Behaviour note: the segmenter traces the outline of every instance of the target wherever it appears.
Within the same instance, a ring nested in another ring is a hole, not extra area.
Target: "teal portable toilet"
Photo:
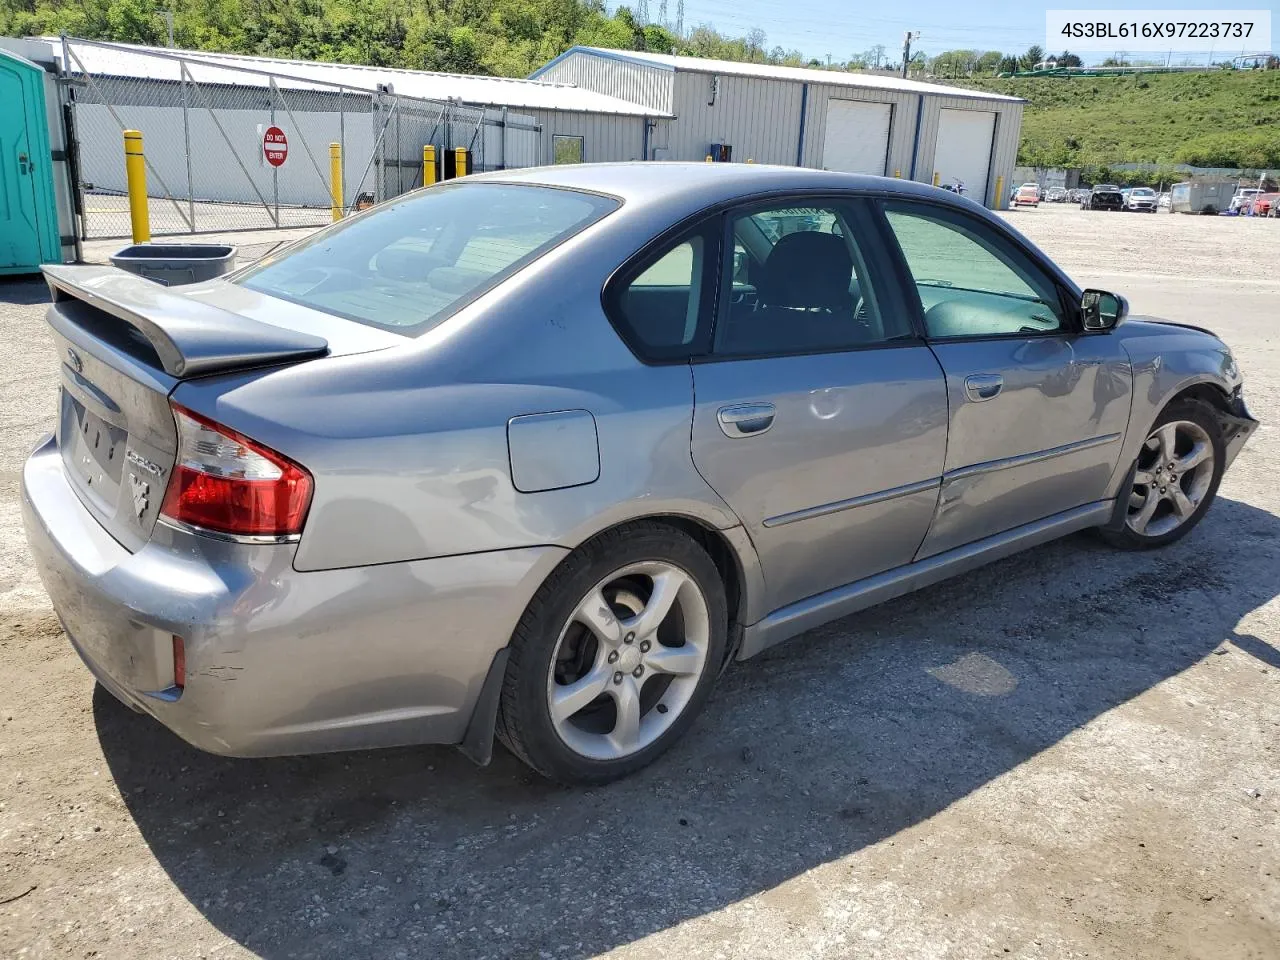
[[[56,99],[50,104],[49,95],[54,89],[53,77],[42,66],[8,50],[0,48],[0,274],[37,273],[41,264],[67,262],[75,258],[74,227],[70,222],[64,233],[61,221],[75,219],[61,208],[67,206],[65,192],[55,189],[55,156],[50,143],[50,126],[61,127]]]

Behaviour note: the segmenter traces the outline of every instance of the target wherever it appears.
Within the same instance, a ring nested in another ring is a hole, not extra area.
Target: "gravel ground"
[[[1280,441],[1265,425],[1236,462],[1207,521],[1174,548],[1140,555],[1114,553],[1081,534],[820,629],[728,672],[692,735],[649,771],[607,789],[567,790],[547,786],[503,752],[483,771],[444,747],[253,762],[201,755],[99,691],[69,649],[27,558],[16,503],[21,457],[51,422],[56,378],[37,284],[0,283],[0,795],[0,956],[129,958],[576,957],[605,953],[637,958],[958,957],[1277,958],[1280,946]],[[1280,419],[1275,268],[1280,222],[1103,214],[1049,206],[1009,217],[1080,279],[1130,294],[1135,309],[1213,326],[1231,342],[1246,372],[1251,407],[1267,423]]]

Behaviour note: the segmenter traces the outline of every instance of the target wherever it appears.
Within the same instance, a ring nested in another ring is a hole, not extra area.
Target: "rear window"
[[[244,287],[364,324],[411,336],[425,332],[560,243],[616,209],[619,201],[599,195],[541,186],[466,182],[439,185],[381,205],[368,213],[339,223],[276,257],[267,257],[235,278]]]

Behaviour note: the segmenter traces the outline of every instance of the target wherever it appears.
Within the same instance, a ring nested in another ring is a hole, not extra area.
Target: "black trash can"
[[[115,266],[167,286],[193,283],[211,279],[226,274],[234,268],[237,248],[229,245],[203,244],[148,244],[130,245],[110,257],[111,263]]]

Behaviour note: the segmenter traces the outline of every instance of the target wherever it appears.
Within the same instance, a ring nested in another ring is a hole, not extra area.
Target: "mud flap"
[[[479,766],[488,766],[492,757],[498,707],[509,654],[508,648],[504,648],[496,653],[488,671],[463,738],[457,746],[461,753]]]

